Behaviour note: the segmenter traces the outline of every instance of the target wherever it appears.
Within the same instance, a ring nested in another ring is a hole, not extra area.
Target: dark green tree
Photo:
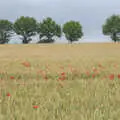
[[[45,19],[39,24],[39,26],[38,30],[40,41],[37,43],[50,43],[54,42],[54,37],[61,37],[61,29],[60,25],[56,24],[56,22],[51,19],[53,18],[49,18],[49,17]]]
[[[120,41],[120,16],[118,15],[112,15],[111,17],[107,19],[105,23],[102,27],[103,31],[103,34],[106,35],[110,36],[113,41],[115,42]]]
[[[67,40],[71,43],[74,41],[77,41],[83,36],[82,27],[80,23],[75,21],[70,21],[66,23],[65,23],[63,27],[63,31]]]
[[[13,28],[12,23],[10,21],[6,20],[0,20],[0,44],[3,44],[8,43],[13,32],[12,33]]]
[[[31,37],[35,35],[36,35],[37,29],[37,21],[32,17],[27,17],[21,16],[20,18],[15,21],[14,26],[14,30],[17,34],[22,36],[22,39],[21,37],[23,44],[27,44],[32,40]]]

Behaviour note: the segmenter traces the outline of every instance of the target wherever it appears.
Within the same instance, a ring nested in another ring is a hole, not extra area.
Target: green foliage
[[[9,42],[12,32],[13,29],[12,24],[10,21],[6,20],[0,20],[0,44],[4,44]]]
[[[14,29],[17,34],[22,36],[23,38],[22,39],[24,44],[25,44],[29,43],[32,39],[30,37],[36,34],[37,30],[37,22],[34,18],[30,17],[25,17],[23,16],[21,17],[15,21],[14,25]]]
[[[72,21],[68,21],[70,22],[65,23],[63,27],[63,31],[65,35],[66,39],[72,43],[74,41],[78,41],[80,37],[81,38],[83,36],[82,27],[80,23],[78,22]]]
[[[39,24],[38,34],[39,32],[40,41],[37,43],[50,43],[54,42],[54,37],[61,37],[61,29],[60,25],[56,24],[56,22],[51,19],[53,18],[47,18],[43,20],[44,21]]]
[[[109,35],[114,42],[119,41],[120,39],[120,35],[119,37],[120,33],[120,16],[118,15],[112,15],[111,17],[107,19],[104,25],[102,26],[103,30],[103,34],[105,35]]]

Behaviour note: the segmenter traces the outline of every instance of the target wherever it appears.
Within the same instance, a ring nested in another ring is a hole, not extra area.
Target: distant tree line
[[[53,43],[55,40],[55,38],[60,38],[64,33],[64,35],[69,42],[70,43],[77,41],[81,38],[82,38],[83,34],[82,25],[77,21],[69,21],[67,22],[62,26],[56,23],[53,19],[49,17],[44,19],[43,21],[39,22],[34,18],[32,17],[26,17],[22,16],[19,18],[13,23],[8,20],[0,20],[0,44],[4,44],[9,42],[10,38],[16,33],[16,34],[21,36],[20,39],[21,39],[23,44],[27,44],[33,39],[30,37],[37,35],[39,35],[39,41],[36,43]],[[118,15],[113,15],[107,19],[105,23],[102,27],[103,33],[105,35],[109,35],[114,42],[120,41],[120,16]]]

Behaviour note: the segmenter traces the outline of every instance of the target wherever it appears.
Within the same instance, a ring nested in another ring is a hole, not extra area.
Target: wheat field
[[[99,44],[95,43],[93,44],[89,44],[44,44],[36,45],[32,44],[26,45],[0,45],[0,120],[119,120],[120,116],[120,44],[109,43]]]

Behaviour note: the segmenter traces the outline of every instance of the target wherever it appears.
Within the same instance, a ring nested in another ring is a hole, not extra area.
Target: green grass
[[[117,77],[120,73],[120,44],[82,44],[64,45],[2,45],[0,47],[0,112],[0,120],[119,120],[120,116],[120,78]],[[114,74],[114,78],[110,79],[110,75]],[[31,65],[26,67],[23,63]],[[58,79],[64,76],[63,80]],[[61,73],[65,73],[65,75],[61,75]],[[7,95],[9,92],[10,96]],[[36,106],[39,108],[34,108]]]

